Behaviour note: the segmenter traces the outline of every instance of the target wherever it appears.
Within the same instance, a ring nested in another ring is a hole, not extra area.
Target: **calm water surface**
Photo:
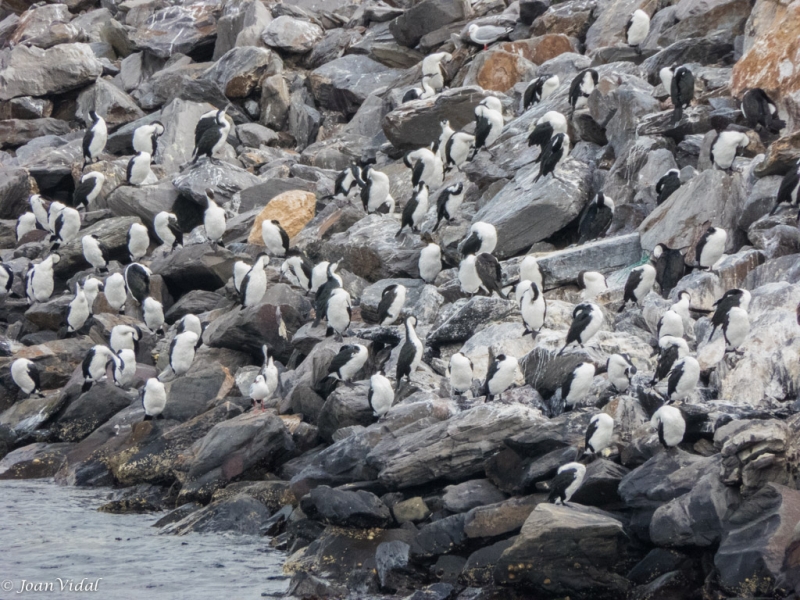
[[[27,598],[66,599],[72,598],[172,600],[218,600],[226,598],[245,600],[278,596],[287,588],[288,580],[282,574],[281,567],[284,555],[269,546],[267,538],[218,534],[161,535],[151,525],[164,514],[116,515],[98,512],[96,508],[106,502],[107,489],[86,489],[59,486],[49,480],[23,481],[0,481],[0,600]],[[101,577],[97,592],[61,592],[58,578],[78,584],[83,578],[85,586]],[[54,592],[18,592],[23,579],[31,583],[53,583]]]

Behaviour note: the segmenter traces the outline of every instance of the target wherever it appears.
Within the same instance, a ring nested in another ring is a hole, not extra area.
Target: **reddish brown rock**
[[[506,52],[520,55],[526,59],[538,65],[567,52],[577,52],[577,50],[568,36],[561,33],[547,33],[547,34],[528,39],[505,43],[500,46],[502,50]]]

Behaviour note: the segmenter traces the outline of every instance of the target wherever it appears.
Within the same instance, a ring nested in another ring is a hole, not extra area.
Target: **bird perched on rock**
[[[450,358],[448,371],[449,373],[449,381],[452,391],[460,396],[463,395],[472,388],[473,381],[474,367],[473,363],[467,356],[460,352],[456,352]]]
[[[579,244],[583,244],[604,235],[612,223],[615,207],[612,199],[599,192],[592,202],[588,204],[581,217],[578,228],[579,234]]]
[[[548,498],[548,502],[555,504],[560,504],[565,505],[571,499],[574,494],[581,486],[585,476],[586,468],[583,464],[576,462],[571,462],[562,466],[558,469],[556,477],[550,482],[549,486],[550,492]]]
[[[100,154],[105,148],[108,136],[106,121],[93,110],[88,113],[91,123],[84,134],[82,146],[84,159],[83,168],[97,160]]]
[[[76,295],[70,303],[67,318],[67,329],[68,333],[76,332],[82,329],[91,315],[91,308],[88,304],[87,298],[80,284],[76,284]]]
[[[657,196],[657,205],[661,205],[665,201],[681,186],[680,171],[677,169],[669,169],[667,173],[660,178],[656,184],[655,189]]]
[[[39,370],[35,364],[31,360],[23,358],[18,358],[12,362],[10,369],[12,379],[24,394],[29,396],[33,394],[39,395],[41,383]]]
[[[666,298],[677,285],[686,273],[686,266],[684,257],[680,250],[672,249],[664,244],[657,244],[654,248],[652,256],[655,260],[656,282],[659,286],[662,297]]]
[[[302,255],[295,255],[287,258],[281,265],[281,275],[286,277],[292,285],[294,285],[305,291],[309,289],[313,267],[309,261]]]
[[[521,292],[519,286],[527,282],[528,286],[523,286],[522,294],[519,297],[520,310],[525,328],[523,335],[530,333],[535,338],[543,326],[546,315],[547,308],[545,299],[537,284],[530,281],[524,280],[517,286],[517,293]]]
[[[161,243],[173,249],[183,244],[183,233],[176,215],[165,211],[160,211],[154,218],[154,230]]]
[[[138,186],[154,183],[156,179],[151,167],[151,155],[146,152],[139,152],[130,159],[127,165],[126,174],[126,180],[129,185]]]
[[[193,314],[189,313],[185,315],[177,322],[176,333],[180,334],[186,331],[191,331],[197,334],[198,338],[201,338],[204,330],[204,326],[198,317]]]
[[[230,122],[227,120],[226,109],[216,111],[213,121],[209,120],[209,113],[205,114],[198,123],[195,130],[195,146],[192,158],[192,164],[195,164],[201,156],[207,156],[210,160],[215,161],[213,155],[219,152],[224,146],[231,128]]]
[[[150,244],[148,229],[140,223],[132,223],[127,234],[127,244],[130,260],[134,262],[146,255]]]
[[[660,339],[665,336],[681,338],[684,334],[684,329],[683,318],[676,312],[672,310],[668,310],[660,317],[657,326],[657,337]]]
[[[746,91],[742,98],[741,109],[749,127],[753,129],[760,129],[766,133],[771,133],[775,134],[785,127],[786,123],[779,118],[777,106],[762,88],[753,88]]]
[[[288,234],[281,225],[279,221],[275,219],[269,220],[265,219],[262,223],[261,230],[263,240],[268,252],[273,256],[282,257],[288,253],[290,241]]]
[[[713,304],[715,311],[711,319],[712,328],[707,340],[711,340],[718,327],[722,327],[726,321],[728,313],[735,307],[740,308],[747,312],[751,299],[751,293],[747,290],[738,288],[734,288],[725,292],[722,297]]]
[[[243,278],[239,289],[240,297],[242,304],[245,308],[257,305],[262,300],[267,288],[267,278],[265,270],[269,263],[269,257],[264,253],[260,253],[255,262],[248,272]]]
[[[443,218],[450,222],[454,220],[457,216],[464,199],[464,185],[462,181],[445,188],[439,195],[437,201],[437,220],[432,232],[437,230]]]
[[[213,244],[223,246],[221,240],[226,230],[227,223],[224,208],[217,205],[214,199],[215,198],[213,190],[206,190],[207,207],[204,212],[204,225],[207,239]]]
[[[396,389],[399,389],[400,384],[403,377],[410,383],[412,375],[421,362],[424,349],[424,347],[415,330],[417,323],[417,318],[412,315],[405,318],[405,338],[400,350],[396,371]]]
[[[565,161],[569,154],[570,142],[569,137],[565,134],[555,134],[544,147],[540,155],[534,162],[538,162],[540,166],[539,172],[534,179],[534,183],[541,178],[551,174],[555,177],[554,173],[556,169],[561,163]]]
[[[519,367],[516,357],[500,354],[490,361],[485,382],[482,389],[482,393],[486,396],[486,401],[491,402],[495,396],[501,394],[513,385],[516,379]]]
[[[619,310],[620,313],[624,310],[628,302],[633,302],[638,305],[641,305],[645,297],[651,291],[656,278],[656,269],[649,262],[631,270],[628,277],[624,290],[623,302]]]
[[[37,223],[36,215],[32,212],[24,212],[17,220],[15,229],[16,237],[16,241],[19,242],[26,234],[37,229],[41,229],[41,226]]]
[[[567,121],[563,114],[557,111],[549,111],[537,120],[531,129],[528,139],[528,146],[539,146],[540,150],[540,156],[545,147],[555,134],[567,134],[568,128]]]
[[[681,338],[669,336],[664,336],[658,340],[659,350],[659,355],[656,368],[652,379],[649,385],[654,385],[668,375],[677,361],[688,355],[689,351],[688,343]]]
[[[651,419],[651,427],[656,429],[660,443],[667,449],[673,448],[680,444],[683,440],[686,428],[686,424],[683,415],[679,409],[673,406],[665,405],[656,410]]]
[[[400,103],[404,103],[416,100],[431,98],[436,95],[436,89],[431,84],[432,77],[428,76],[423,76],[421,82],[421,87],[414,87],[405,92]]]
[[[365,346],[358,344],[342,346],[328,368],[328,377],[343,381],[347,386],[351,383],[366,363],[368,356],[368,351]]]
[[[676,313],[684,320],[690,320],[689,308],[690,310],[691,295],[685,290],[678,293],[677,301],[670,307],[670,310]]]
[[[381,299],[378,306],[378,323],[383,326],[389,326],[394,324],[399,317],[406,299],[407,289],[403,284],[391,284],[384,288],[382,292]]]
[[[617,392],[622,393],[628,390],[630,385],[632,376],[636,374],[637,370],[631,361],[629,355],[622,353],[614,353],[607,360],[606,369],[609,381]]]
[[[162,123],[157,120],[151,123],[137,127],[134,132],[132,140],[132,145],[135,152],[142,152],[147,153],[151,157],[155,157],[158,145],[158,138],[164,133],[165,129]]]
[[[428,77],[430,86],[437,92],[443,89],[446,75],[443,63],[449,62],[453,59],[452,54],[446,52],[429,53],[422,61],[422,70],[423,78]]]
[[[542,293],[544,289],[543,283],[544,279],[541,269],[535,256],[531,255],[527,255],[520,263],[519,268],[519,277],[521,281],[528,280],[537,285]]]
[[[727,130],[719,133],[711,145],[710,152],[710,160],[716,167],[722,170],[731,170],[733,166],[733,162],[740,151],[748,146],[750,142],[749,138],[746,134],[739,131],[731,130]]]
[[[578,275],[576,282],[582,291],[581,296],[582,300],[591,300],[607,290],[608,286],[606,278],[602,273],[590,271],[581,271]]]
[[[507,298],[501,289],[502,275],[502,269],[499,262],[493,255],[486,253],[477,255],[471,254],[463,258],[459,265],[458,276],[462,291],[468,294],[475,294],[482,290],[489,296],[495,292],[502,298]]]
[[[143,421],[155,419],[164,419],[163,414],[166,404],[167,396],[164,384],[156,378],[149,378],[141,390],[140,397],[145,414]]]
[[[71,241],[77,237],[81,227],[81,219],[80,214],[76,209],[62,205],[59,203],[54,203],[51,207],[51,214],[52,224],[51,228],[52,234],[50,240],[52,243],[52,250],[58,249],[62,243]],[[53,206],[57,206],[57,210],[53,211]]]
[[[162,303],[150,296],[147,296],[142,304],[144,321],[148,329],[156,333],[163,333],[163,326],[165,321]]]
[[[108,363],[114,363],[116,356],[106,345],[95,345],[87,353],[82,363],[82,372],[84,379],[84,383],[82,389],[83,394],[89,390],[93,384],[106,379],[108,374],[106,372]]]
[[[560,85],[560,81],[558,75],[544,75],[534,78],[528,85],[523,94],[523,108],[526,110],[532,106],[537,104],[546,99],[554,93]]]
[[[81,207],[88,208],[88,205],[94,201],[99,195],[105,182],[105,176],[99,172],[89,172],[82,176],[80,182],[73,193],[72,202],[73,207],[77,209]]]
[[[727,232],[723,228],[711,226],[701,237],[695,248],[695,259],[699,267],[710,271],[713,266],[718,262],[724,253],[725,248],[727,241]]]
[[[641,54],[640,44],[648,37],[650,26],[650,16],[641,9],[637,9],[630,17],[625,27],[626,41],[628,45],[636,49],[637,54]]]
[[[421,237],[422,241],[426,242],[426,246],[420,251],[420,256],[418,262],[418,267],[421,279],[429,284],[434,282],[436,278],[442,270],[442,255],[440,246],[434,242],[432,237],[428,233],[423,233]]]
[[[94,268],[98,270],[102,273],[107,271],[107,267],[109,259],[109,250],[100,240],[96,235],[86,235],[82,237],[82,250],[84,259]]]
[[[445,119],[440,122],[441,130],[440,136],[436,144],[437,150],[436,150],[446,168],[446,156],[445,152],[447,144],[452,136],[455,132],[450,125],[450,121]]]
[[[770,215],[774,214],[778,209],[781,204],[786,203],[790,205],[797,206],[800,202],[798,195],[800,191],[800,159],[796,165],[787,172],[782,179],[778,190],[775,207],[771,210]]]
[[[667,398],[671,400],[684,400],[695,390],[700,376],[700,367],[698,361],[691,356],[686,355],[674,364],[669,374],[668,379]]]
[[[326,314],[328,300],[334,290],[342,287],[341,277],[335,274],[334,272],[338,265],[337,263],[329,263],[326,271],[327,279],[318,289],[316,293],[314,302],[316,317],[314,322],[314,326],[318,325],[320,321]]]
[[[370,379],[370,385],[368,395],[368,402],[373,411],[373,414],[376,419],[380,419],[388,412],[394,402],[395,392],[389,379],[381,372],[372,375]]]
[[[592,385],[593,380],[596,373],[596,368],[594,364],[590,362],[582,362],[575,366],[567,375],[561,387],[561,401],[565,410],[571,410],[585,399]]]
[[[599,79],[598,72],[593,69],[585,69],[576,76],[571,83],[569,93],[569,101],[571,108],[571,115],[577,110],[585,107],[589,96],[594,90],[598,83]]]
[[[136,377],[136,370],[137,366],[134,351],[129,349],[124,349],[117,352],[114,364],[113,378],[116,385],[126,389],[131,387],[135,381]]]
[[[365,184],[361,177],[361,170],[357,164],[351,164],[340,172],[337,176],[334,187],[334,196],[340,196],[347,197],[352,189],[357,188],[362,188]]]
[[[587,342],[599,331],[602,326],[604,319],[603,313],[598,305],[588,302],[577,304],[573,311],[573,319],[569,329],[564,347],[560,350],[558,354],[562,354],[567,347],[574,343],[582,347]]]
[[[613,435],[614,421],[612,417],[605,413],[600,413],[595,415],[591,418],[585,434],[585,454],[589,454],[598,455],[606,448],[610,446],[612,441]]]
[[[338,337],[340,342],[342,337],[346,334],[351,322],[352,310],[352,302],[350,294],[344,288],[339,287],[332,290],[327,302],[325,311],[326,319],[328,326],[327,335],[335,333]]]
[[[39,263],[32,265],[26,273],[25,284],[26,295],[29,304],[36,302],[46,302],[52,295],[54,288],[54,265],[60,261],[60,255],[52,253]]]
[[[667,65],[669,66],[662,67],[659,71],[659,78],[666,94],[671,94],[671,84],[674,74],[674,72],[677,67],[676,65]]]
[[[670,82],[670,95],[672,103],[674,107],[672,119],[673,123],[680,121],[683,115],[683,110],[689,106],[694,97],[694,76],[691,70],[685,66],[680,66],[672,70],[672,76]]]
[[[489,96],[482,101],[475,109],[476,124],[475,131],[475,140],[473,152],[473,156],[482,148],[489,148],[499,137],[502,131],[504,123],[502,112],[502,105],[499,99],[493,96]]]
[[[492,253],[496,247],[497,243],[497,231],[493,224],[482,222],[477,222],[472,224],[467,236],[460,245],[462,257],[471,254],[478,255],[482,253]]]
[[[413,232],[417,232],[427,214],[429,206],[428,187],[425,182],[421,182],[414,190],[412,197],[403,209],[401,220],[401,225],[395,237],[399,237],[405,227],[410,227]]]
[[[2,262],[2,257],[0,257],[0,297],[8,295],[11,291],[14,279],[14,273],[10,266]]]
[[[141,339],[142,334],[140,328],[129,325],[121,324],[113,327],[110,335],[109,344],[113,352],[118,353],[124,349],[138,351],[138,343]]]
[[[723,333],[726,344],[726,352],[733,351],[740,353],[739,347],[743,344],[749,332],[750,326],[748,311],[739,307],[732,307],[727,313],[723,325]]]
[[[411,187],[417,187],[422,181],[431,188],[435,189],[442,185],[444,174],[444,167],[441,159],[438,154],[427,148],[419,148],[419,149],[406,153],[404,157],[404,162],[412,171]]]
[[[444,161],[445,163],[445,170],[448,171],[454,166],[459,170],[468,161],[475,151],[475,136],[462,132],[456,132],[451,135],[446,144]]]
[[[47,231],[50,231],[48,210],[44,203],[44,201],[39,194],[34,194],[29,197],[29,203],[31,210],[35,216],[40,228]]]
[[[264,375],[259,373],[249,387],[249,395],[251,399],[254,410],[257,404],[263,412],[264,409],[263,401],[271,395],[272,391],[269,386]]]
[[[488,45],[507,37],[514,29],[513,27],[507,27],[492,25],[480,25],[473,23],[468,27],[468,39],[474,44],[478,46],[483,46],[484,50],[488,50]]]
[[[127,285],[124,276],[119,273],[114,273],[107,278],[104,283],[104,293],[106,300],[111,307],[118,312],[122,311],[125,305],[127,298]],[[149,277],[148,279],[148,289],[149,287]]]
[[[173,374],[177,377],[185,374],[190,369],[195,357],[196,351],[198,347],[198,337],[196,333],[192,331],[186,331],[175,336],[170,344],[169,351],[169,367]]]
[[[393,214],[395,206],[395,201],[390,193],[390,182],[387,175],[368,166],[365,175],[365,184],[361,190],[361,198],[365,211],[370,214],[377,212]]]

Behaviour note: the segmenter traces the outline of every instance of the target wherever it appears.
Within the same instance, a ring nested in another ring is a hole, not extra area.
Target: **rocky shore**
[[[170,511],[156,523],[165,534],[229,532],[257,536],[286,552],[291,598],[389,596],[418,600],[791,598],[800,596],[800,402],[800,323],[800,243],[796,207],[773,210],[781,180],[800,160],[799,0],[323,0],[73,0],[36,4],[7,0],[0,8],[0,258],[14,272],[14,284],[0,300],[0,479],[53,477],[62,486],[114,486],[113,498],[99,509],[116,513]],[[60,245],[52,298],[28,304],[24,274],[52,251],[48,233],[38,228],[17,239],[16,224],[34,194],[68,204],[83,173],[82,141],[91,110],[105,118],[110,135],[98,161],[85,167],[106,177],[101,192],[81,214],[81,235],[95,235],[110,251],[109,273],[120,273],[129,262],[127,233],[135,222],[147,226],[153,245],[139,262],[152,269],[149,294],[164,305],[165,334],[144,327],[142,308],[131,297],[120,315],[100,292],[85,328],[67,335],[67,312],[77,283],[101,275],[85,262],[80,237]],[[461,182],[466,192],[460,215],[434,232],[446,266],[431,284],[419,278],[420,233],[395,235],[413,188],[404,153],[438,142],[443,119],[455,130],[475,131],[475,107],[490,95],[500,99],[505,123],[498,140],[430,189],[431,207],[419,229],[432,232],[440,188]],[[243,309],[232,280],[236,261],[252,264],[263,250],[262,223],[275,218],[310,262],[332,261],[354,301],[351,326],[342,342],[315,323],[314,295],[288,282],[277,257],[267,266],[268,288],[261,302]],[[547,316],[538,336],[525,335],[518,300],[463,293],[457,277],[461,243],[473,222],[493,224],[506,291],[517,280],[522,257],[533,254],[544,275]],[[692,297],[684,337],[701,368],[700,384],[679,406],[687,423],[682,444],[665,450],[650,423],[664,389],[651,387],[659,319],[684,290]],[[711,224],[728,231],[725,255],[710,270],[690,269],[671,292],[655,290],[620,311],[630,269],[647,262],[657,244],[684,250],[686,265],[695,265],[695,244]],[[382,291],[393,283],[408,289],[401,315],[415,315],[424,350],[422,364],[398,389],[391,410],[377,419],[368,400],[370,376],[380,370],[394,378],[405,329],[377,324]],[[531,126],[549,110],[570,115],[569,84],[590,66],[599,73],[596,88],[569,120],[570,154],[554,176],[537,180],[539,149],[526,143]],[[140,326],[135,384],[129,390],[104,380],[83,393],[82,360],[120,324]],[[145,420],[138,389],[167,368],[177,320],[194,313],[205,327],[190,371],[165,382],[168,399],[161,419]],[[587,464],[584,482],[565,506],[546,501],[558,468],[581,456],[590,419],[601,411],[614,419],[614,443]],[[516,384],[490,401],[478,391],[461,396],[451,390],[446,368],[456,351],[472,360],[475,380],[485,380],[491,359],[504,353],[520,361]],[[389,179],[396,214],[366,213],[358,194],[334,195],[335,178],[345,167],[372,161]],[[587,297],[576,282],[585,270],[605,274],[609,288],[593,299],[604,311],[603,329],[587,343],[560,354],[575,306]],[[720,334],[709,340],[714,303],[731,287],[750,291],[749,332],[738,352],[728,352]],[[152,167],[157,183],[135,187],[126,183],[134,129],[159,120],[165,126]],[[224,107],[233,124],[221,153],[191,163],[199,117]],[[787,124],[779,133],[749,127],[739,107],[743,93],[763,87]],[[588,394],[573,411],[554,410],[551,398],[569,372],[583,361],[599,367]],[[611,226],[602,238],[578,245],[578,220],[600,191],[616,203]],[[370,357],[352,386],[324,379],[342,343],[365,345]],[[694,100],[677,121],[660,70],[686,64],[694,73]],[[423,57],[445,51],[445,88],[430,98],[403,102],[404,93],[421,83]],[[716,167],[710,154],[715,135],[731,125],[747,133],[747,144],[728,171]],[[261,410],[251,408],[250,387],[262,367],[264,343],[279,369],[279,384]],[[627,354],[637,371],[627,392],[616,393],[602,368],[614,353]],[[202,224],[209,189],[228,217],[222,246],[208,242]],[[20,357],[33,361],[40,371],[42,394],[25,395],[12,380],[9,366]],[[174,213],[185,236],[175,251],[157,244],[152,221],[162,210]],[[557,91],[525,111],[522,105],[527,82],[540,75],[559,75]],[[637,49],[626,45],[625,23],[637,8],[651,16],[649,34]],[[468,41],[470,24],[507,28],[505,38],[484,48]],[[659,205],[655,185],[669,169],[679,169],[681,186]]]

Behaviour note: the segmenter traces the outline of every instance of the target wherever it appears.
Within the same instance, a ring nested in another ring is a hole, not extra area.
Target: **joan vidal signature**
[[[42,592],[52,592],[58,590],[62,592],[97,592],[99,588],[99,584],[102,578],[98,578],[94,580],[88,578],[84,578],[80,580],[56,578],[54,581],[40,581],[36,582],[23,579],[16,590],[15,594]],[[0,583],[0,588],[5,591],[10,591],[15,587],[12,581],[7,580]]]

